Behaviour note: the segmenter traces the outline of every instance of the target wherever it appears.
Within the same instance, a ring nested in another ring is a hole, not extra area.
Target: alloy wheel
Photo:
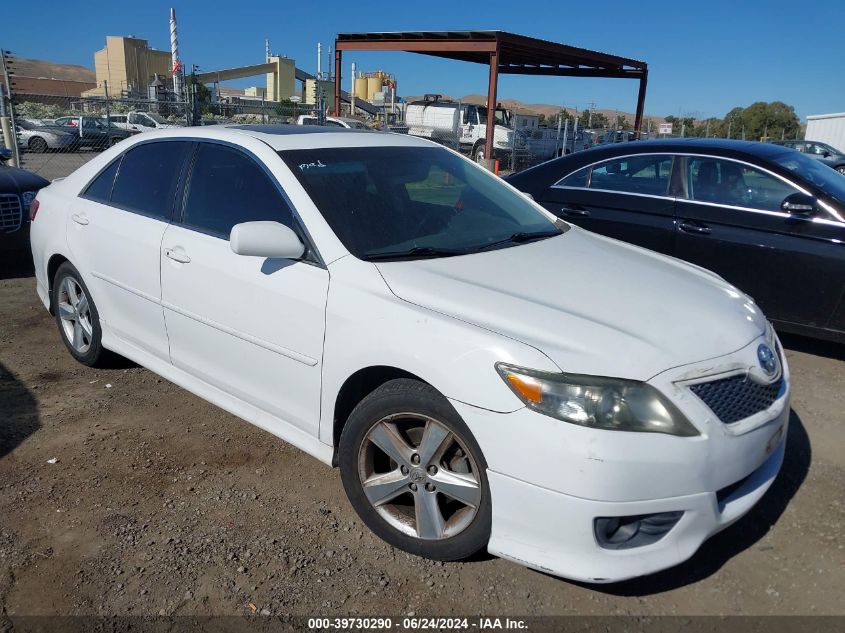
[[[73,277],[67,276],[61,281],[58,294],[58,311],[64,335],[74,350],[80,354],[86,354],[91,346],[93,338],[93,330],[89,300],[81,286]]]
[[[478,511],[482,497],[478,466],[461,439],[435,418],[415,413],[400,413],[386,416],[372,426],[360,446],[358,456],[358,473],[363,491],[370,504],[386,522],[406,535],[426,540],[442,540],[459,534],[471,524]]]

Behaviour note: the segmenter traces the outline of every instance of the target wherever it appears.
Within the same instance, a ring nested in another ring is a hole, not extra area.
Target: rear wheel
[[[47,142],[43,138],[39,137],[32,137],[28,143],[28,149],[35,153],[43,153],[47,151],[48,147]]]
[[[106,355],[101,343],[102,333],[97,310],[88,290],[77,270],[70,263],[65,262],[59,268],[54,279],[52,303],[58,328],[63,341],[71,354],[77,361],[89,366],[95,366],[101,363]]]
[[[447,399],[430,386],[416,380],[398,379],[386,383],[365,398],[351,414],[340,439],[339,462],[344,488],[355,510],[370,529],[393,546],[417,555],[437,560],[459,560],[472,555],[487,545],[491,527],[491,505],[484,458],[473,436]]]

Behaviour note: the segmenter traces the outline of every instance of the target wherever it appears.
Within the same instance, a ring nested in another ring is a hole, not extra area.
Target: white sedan
[[[126,357],[336,467],[350,501],[364,522],[390,545],[439,561],[466,558],[481,549],[549,573],[589,582],[611,582],[668,568],[692,556],[705,539],[740,518],[763,496],[782,464],[789,411],[789,374],[777,337],[751,298],[708,271],[564,224],[507,184],[448,149],[408,136],[324,128],[248,126],[187,128],[150,133],[124,141],[37,194],[31,234],[39,297],[54,316],[67,350],[80,362],[94,366],[112,352]]]

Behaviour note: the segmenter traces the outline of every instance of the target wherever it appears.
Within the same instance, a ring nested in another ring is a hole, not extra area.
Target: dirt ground
[[[845,347],[784,337],[793,377],[793,412],[784,469],[762,502],[742,521],[708,541],[690,562],[653,576],[611,586],[586,586],[547,576],[486,555],[464,563],[432,563],[392,549],[363,527],[345,498],[338,474],[274,437],[231,416],[135,365],[95,371],[75,363],[61,344],[54,323],[38,301],[28,269],[8,254],[0,269],[0,614],[198,615],[203,614],[391,615],[698,614],[843,614],[845,589]]]

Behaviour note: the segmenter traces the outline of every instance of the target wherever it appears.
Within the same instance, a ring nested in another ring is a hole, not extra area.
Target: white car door
[[[241,149],[215,142],[200,142],[187,181],[181,221],[168,226],[162,245],[162,296],[173,364],[214,386],[317,437],[318,430],[322,356],[329,274],[309,246],[305,259],[298,261],[241,256],[232,252],[228,239],[232,226],[245,221],[272,220],[286,224],[306,238],[278,184],[259,161]],[[282,160],[272,153],[268,154],[282,166]]]
[[[172,215],[180,174],[192,145],[179,141],[158,141],[136,145],[106,167],[73,202],[67,233],[72,262],[83,276],[98,306],[106,337],[113,335],[164,360],[169,360],[169,350],[161,305],[160,266],[160,248],[163,235]]]

